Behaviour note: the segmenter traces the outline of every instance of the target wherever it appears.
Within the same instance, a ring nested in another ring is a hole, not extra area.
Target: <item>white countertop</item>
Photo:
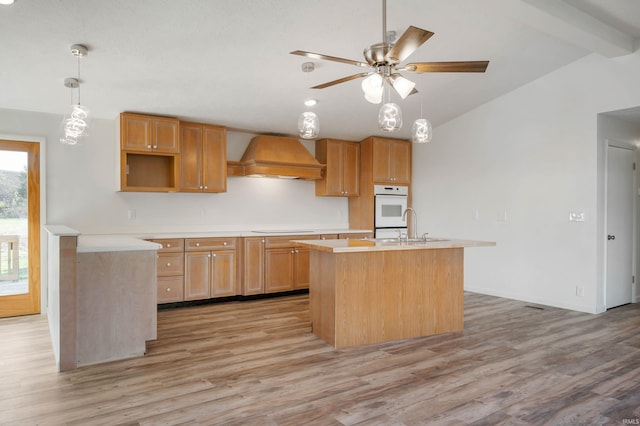
[[[185,238],[243,237],[268,236],[284,236],[336,234],[345,233],[359,233],[366,234],[374,232],[370,230],[350,229],[305,229],[287,229],[281,228],[279,229],[250,230],[212,231],[194,231],[156,232],[137,233],[125,234],[109,234],[112,235],[118,235],[149,240],[150,239]]]
[[[157,250],[163,247],[159,244],[142,240],[142,239],[130,237],[116,236],[88,235],[89,236],[82,235],[78,236],[77,253],[102,252],[127,251]]]
[[[175,238],[198,238],[231,237],[274,236],[291,236],[351,233],[371,234],[371,230],[343,229],[259,229],[248,231],[222,231],[158,232],[115,234],[83,234],[72,228],[62,225],[44,225],[43,228],[50,234],[56,236],[78,236],[77,253],[123,251],[158,250],[162,245],[144,240]]]
[[[495,242],[452,239],[434,239],[433,241],[417,242],[384,242],[372,240],[365,240],[355,239],[345,240],[293,240],[296,244],[320,251],[335,253],[368,252],[406,250],[424,250],[443,249],[473,247],[492,246],[496,246]]]

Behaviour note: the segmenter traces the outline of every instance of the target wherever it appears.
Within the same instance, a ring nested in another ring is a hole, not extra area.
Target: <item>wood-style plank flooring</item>
[[[0,425],[164,425],[187,424],[218,425],[533,425],[634,424],[640,419],[640,304],[623,306],[598,316],[548,307],[537,309],[522,302],[475,294],[465,294],[465,332],[338,350],[332,348],[310,333],[308,295],[243,302],[234,302],[160,311],[158,317],[158,340],[149,343],[147,356],[56,374],[47,321],[39,316],[0,320]]]

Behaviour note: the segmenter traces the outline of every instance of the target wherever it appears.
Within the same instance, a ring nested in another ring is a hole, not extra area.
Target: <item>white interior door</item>
[[[634,151],[609,145],[608,150],[607,175],[607,247],[606,302],[606,309],[632,302],[633,268],[633,205],[634,197]]]

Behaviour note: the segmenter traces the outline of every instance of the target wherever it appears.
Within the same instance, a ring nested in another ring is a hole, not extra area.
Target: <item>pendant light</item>
[[[387,103],[383,104],[379,110],[378,121],[379,127],[382,131],[391,132],[399,130],[402,126],[402,113],[400,108],[397,104],[390,102],[390,94],[387,86]]]
[[[314,139],[318,137],[319,133],[319,120],[317,114],[308,110],[300,114],[298,121],[298,133],[300,138],[305,139]],[[306,73],[312,72],[315,68],[313,62],[306,62],[302,64],[302,71]],[[305,106],[309,108],[317,103],[317,100],[309,99],[304,102]]]
[[[79,143],[81,139],[88,135],[90,120],[90,113],[87,107],[81,105],[80,86],[80,59],[87,55],[88,50],[84,45],[75,44],[71,46],[71,54],[77,58],[77,78],[67,78],[64,82],[65,87],[72,89],[71,104],[71,112],[63,118],[61,126],[61,135],[60,142],[64,144],[75,145]],[[73,103],[73,89],[77,89],[77,103]]]
[[[420,102],[421,111],[420,118],[415,120],[412,126],[411,139],[412,143],[427,143],[431,141],[433,136],[432,127],[431,123],[424,117],[423,112],[423,91],[420,94],[421,99]]]

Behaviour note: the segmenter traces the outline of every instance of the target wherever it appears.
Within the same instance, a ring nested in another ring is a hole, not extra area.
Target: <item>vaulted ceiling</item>
[[[4,108],[62,114],[69,110],[71,91],[62,85],[65,78],[77,75],[77,62],[68,49],[74,42],[89,46],[89,55],[81,61],[82,103],[90,108],[95,118],[114,119],[121,110],[167,115],[226,126],[233,129],[264,133],[296,134],[297,117],[305,108],[303,100],[314,97],[319,103],[312,108],[320,118],[320,136],[357,140],[373,134],[408,139],[412,122],[423,113],[435,126],[593,52],[612,58],[632,54],[640,45],[640,0],[387,0],[387,28],[400,35],[410,24],[436,33],[409,58],[409,62],[430,61],[490,60],[486,74],[454,73],[406,74],[421,92],[404,100],[391,96],[403,109],[404,126],[398,133],[386,134],[377,128],[378,106],[364,101],[359,79],[317,91],[312,86],[363,71],[351,65],[305,58],[288,53],[298,49],[361,61],[363,48],[382,40],[382,0],[16,0],[12,6],[0,6],[0,108]],[[307,61],[315,62],[315,72],[303,73],[300,66]]]

